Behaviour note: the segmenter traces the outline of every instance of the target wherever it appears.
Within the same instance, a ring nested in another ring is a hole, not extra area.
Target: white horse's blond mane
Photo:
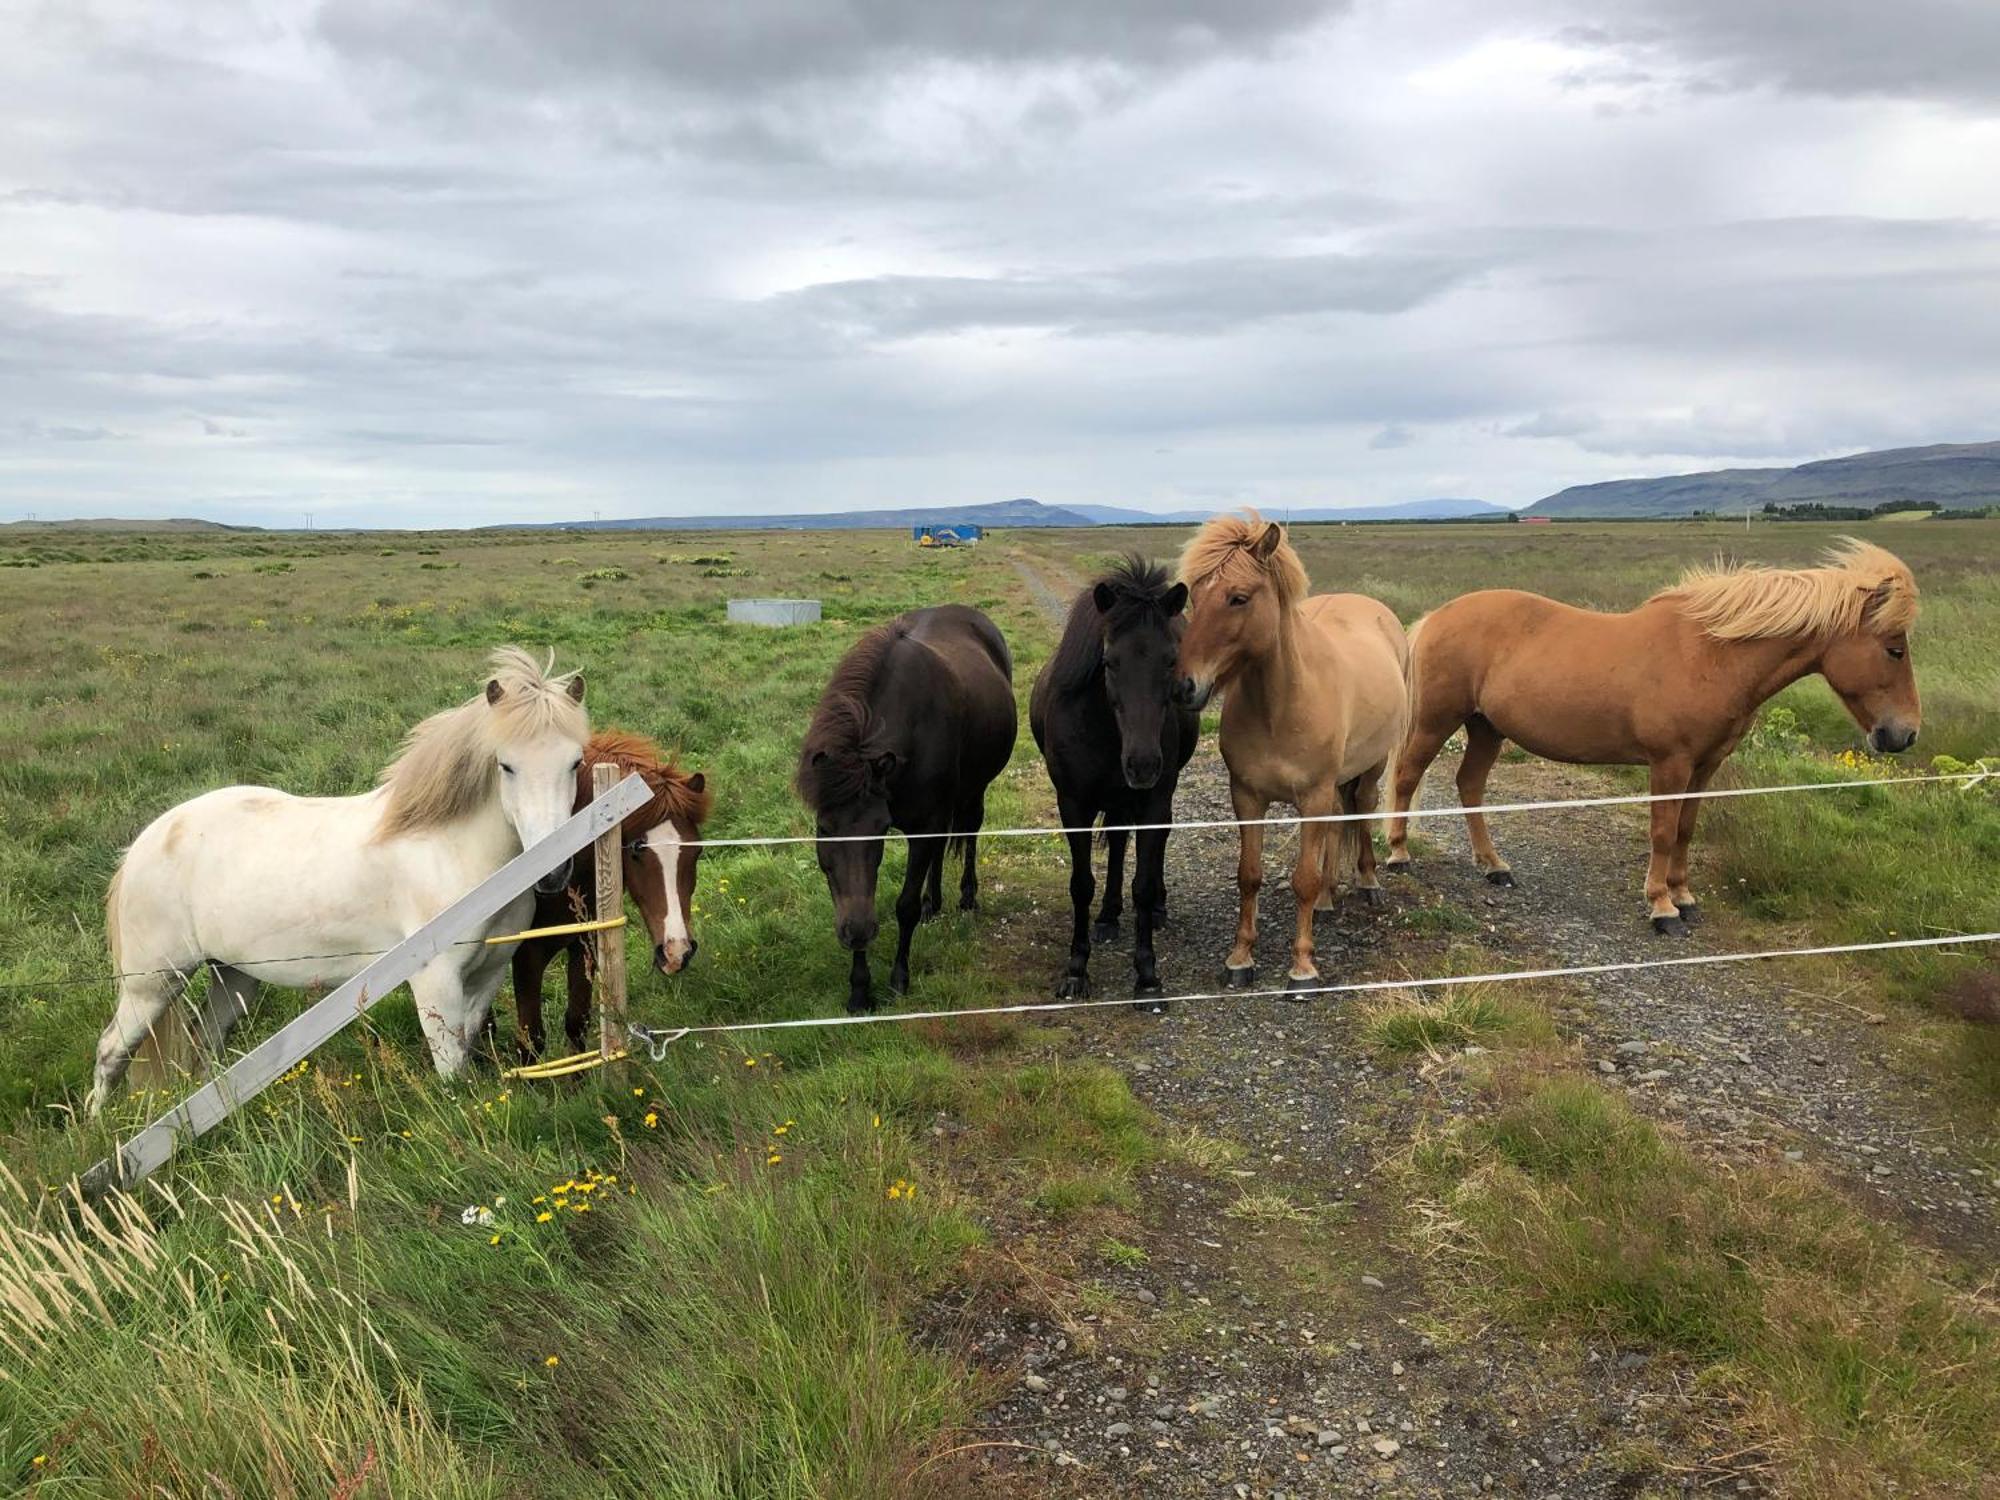
[[[1679,582],[1652,597],[1677,603],[1683,612],[1710,635],[1725,641],[1798,636],[1824,638],[1865,629],[1883,637],[1909,631],[1918,613],[1918,590],[1909,567],[1885,548],[1848,536],[1827,550],[1819,567],[1788,569],[1751,565],[1698,567],[1687,571]]]
[[[493,794],[493,764],[507,744],[551,733],[571,735],[581,743],[588,735],[587,715],[581,703],[568,693],[573,673],[552,675],[553,658],[543,667],[517,646],[504,646],[494,651],[489,661],[502,695],[490,703],[484,690],[464,703],[430,716],[410,731],[398,756],[382,771],[380,782],[388,794],[377,837],[389,837],[439,826],[471,814]]]

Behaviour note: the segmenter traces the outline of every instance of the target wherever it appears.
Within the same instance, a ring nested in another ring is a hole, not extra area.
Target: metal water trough
[[[727,601],[727,621],[733,624],[748,624],[769,627],[781,627],[820,622],[822,615],[820,599],[807,599],[764,598],[760,599],[731,599]]]

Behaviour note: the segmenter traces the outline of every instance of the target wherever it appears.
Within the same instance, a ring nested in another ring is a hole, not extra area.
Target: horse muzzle
[[[1146,754],[1124,756],[1122,762],[1122,774],[1128,786],[1135,790],[1149,790],[1157,784],[1162,770],[1162,758],[1158,751]]]
[[[568,883],[573,865],[572,859],[565,859],[559,866],[544,874],[535,882],[535,890],[542,894],[554,894],[564,889]]]
[[[1906,751],[1914,745],[1918,736],[1917,728],[1892,721],[1885,721],[1876,725],[1869,733],[1868,742],[1871,749],[1878,753],[1896,754]]]
[[[878,924],[872,920],[863,922],[841,921],[836,924],[836,934],[840,947],[853,953],[866,950],[877,934]]]
[[[672,976],[684,971],[698,952],[698,943],[690,938],[684,942],[676,940],[657,945],[654,951],[654,966],[661,975]]]
[[[1193,677],[1182,677],[1175,686],[1175,697],[1178,703],[1199,712],[1207,705],[1213,691],[1213,681],[1199,681]]]

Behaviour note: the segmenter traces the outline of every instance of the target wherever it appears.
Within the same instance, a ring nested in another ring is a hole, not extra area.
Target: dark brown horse
[[[1162,567],[1135,556],[1124,560],[1079,594],[1071,608],[1061,640],[1036,680],[1030,702],[1030,726],[1056,792],[1061,823],[1072,830],[1087,830],[1101,813],[1107,824],[1169,824],[1178,776],[1197,746],[1199,713],[1176,700],[1177,660],[1188,590]],[[1163,1009],[1154,950],[1154,927],[1164,913],[1164,857],[1169,833],[1162,829],[1138,832],[1133,884],[1135,996],[1141,1010]],[[1089,831],[1069,833],[1073,927],[1068,969],[1056,992],[1062,999],[1089,996],[1090,908],[1094,890]],[[1116,938],[1122,907],[1126,832],[1108,832],[1107,884],[1094,935],[1101,941]]]
[[[941,909],[941,871],[948,844],[962,851],[961,910],[977,906],[976,835],[983,823],[985,790],[1008,762],[1018,733],[1010,654],[1000,630],[980,611],[957,604],[915,610],[866,633],[841,659],[816,709],[801,750],[795,788],[815,815],[818,861],[830,887],[837,940],[852,953],[848,1010],[874,1009],[866,949],[878,930],[874,904],[885,838],[894,829],[908,835],[907,874],[896,906],[900,938],[889,984],[897,995],[907,991],[910,942],[917,922]]]
[[[610,763],[623,775],[638,772],[653,792],[653,798],[625,818],[620,831],[625,889],[640,910],[652,942],[655,968],[669,976],[683,970],[698,950],[689,928],[700,848],[697,841],[711,801],[702,772],[684,773],[658,746],[640,735],[605,729],[588,740],[576,782],[575,810],[580,811],[593,799],[593,766]],[[524,1061],[539,1057],[545,1044],[541,989],[546,969],[558,955],[566,955],[568,988],[565,1033],[571,1045],[581,1050],[590,1013],[591,989],[585,961],[587,934],[530,939],[518,945],[512,958],[519,1047]],[[566,888],[538,896],[532,926],[541,927],[595,919],[595,868],[593,851],[587,847],[576,859]]]

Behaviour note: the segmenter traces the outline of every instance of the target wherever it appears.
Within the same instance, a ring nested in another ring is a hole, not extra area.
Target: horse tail
[[[105,926],[111,961],[114,975],[122,971],[122,936],[119,909],[119,903],[125,871],[122,857],[107,888],[105,900]]]
[[[1430,617],[1428,613],[1409,626],[1406,633],[1402,667],[1405,696],[1405,721],[1402,734],[1391,751],[1384,770],[1391,835],[1397,827],[1394,811],[1395,792],[1401,759],[1416,725],[1422,687],[1419,666],[1419,635]],[[1417,791],[1413,788],[1412,801],[1414,806]],[[1402,826],[1407,831],[1406,821]]]

